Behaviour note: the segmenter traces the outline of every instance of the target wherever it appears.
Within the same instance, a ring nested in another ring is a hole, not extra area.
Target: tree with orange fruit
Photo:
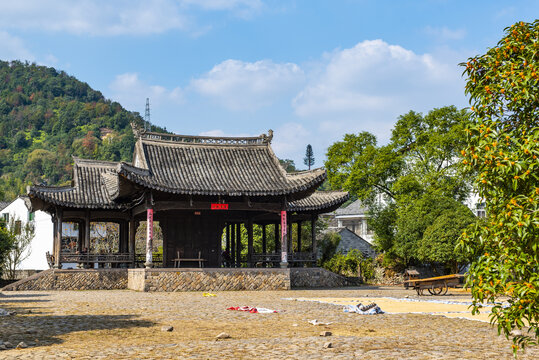
[[[466,93],[470,96],[473,123],[466,129],[468,145],[462,152],[463,162],[471,172],[477,174],[476,187],[480,196],[486,200],[487,217],[485,222],[479,222],[462,234],[459,246],[462,251],[473,259],[467,279],[467,285],[471,288],[473,299],[473,312],[478,312],[487,301],[493,303],[491,320],[506,337],[512,337],[514,351],[529,344],[537,344],[539,334],[539,116],[539,19],[531,23],[519,22],[505,29],[505,35],[497,45],[482,55],[471,58],[461,65],[466,67],[464,73],[467,77]]]

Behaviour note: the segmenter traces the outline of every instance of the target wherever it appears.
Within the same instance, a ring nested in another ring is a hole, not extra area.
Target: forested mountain
[[[127,111],[118,103],[105,99],[101,93],[92,89],[89,85],[53,68],[15,61],[11,62],[0,61],[0,200],[10,200],[25,192],[26,186],[33,183],[44,183],[50,185],[66,184],[71,180],[72,156],[115,161],[122,160],[130,162],[135,141],[130,124],[134,122],[141,125],[143,121],[139,114]],[[162,131],[154,126],[151,130]]]

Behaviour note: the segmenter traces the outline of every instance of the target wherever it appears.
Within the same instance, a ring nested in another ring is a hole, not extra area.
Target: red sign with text
[[[216,203],[212,203],[211,206],[211,210],[228,210],[228,204]]]
[[[147,209],[147,238],[149,239],[153,239],[153,209]]]
[[[281,211],[281,239],[283,239],[286,237],[287,233],[287,215],[286,211]]]

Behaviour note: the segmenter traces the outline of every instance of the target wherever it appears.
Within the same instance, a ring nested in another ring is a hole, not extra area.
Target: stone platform
[[[127,289],[139,291],[161,291],[165,292],[188,291],[228,291],[251,290],[288,290],[298,288],[323,288],[342,287],[355,284],[346,278],[320,268],[199,268],[154,268],[152,269],[71,269],[67,270],[53,269],[44,271],[4,287],[2,291],[31,290],[100,290]]]

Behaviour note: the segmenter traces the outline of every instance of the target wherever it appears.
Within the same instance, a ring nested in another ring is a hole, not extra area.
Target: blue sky
[[[397,117],[411,110],[423,112],[445,105],[467,106],[459,63],[494,46],[503,34],[503,28],[519,21],[532,21],[539,12],[539,1],[491,1],[409,0],[379,1],[345,0],[338,1],[212,0],[21,0],[17,1],[0,1],[0,60],[19,59],[32,61],[66,71],[130,110],[144,113],[145,99],[150,97],[152,122],[176,133],[216,135],[257,135],[274,129],[273,148],[279,157],[292,159],[302,168],[306,144],[312,144],[317,166],[321,166],[327,147],[346,133],[369,131],[378,136],[380,142],[386,142]]]

